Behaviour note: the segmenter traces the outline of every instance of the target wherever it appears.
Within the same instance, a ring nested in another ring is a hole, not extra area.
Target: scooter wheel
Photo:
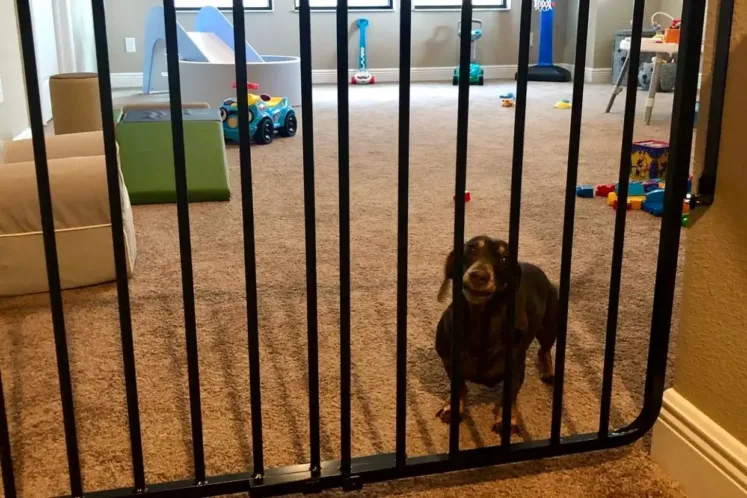
[[[357,84],[357,79],[356,81],[355,77],[351,77],[351,84]]]
[[[371,76],[370,80],[370,84],[374,84],[375,82],[375,77],[373,76]]]

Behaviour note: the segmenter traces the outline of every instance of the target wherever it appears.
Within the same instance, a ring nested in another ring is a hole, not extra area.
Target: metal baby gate
[[[336,8],[340,237],[340,343],[341,390],[340,461],[321,461],[317,310],[317,290],[310,0],[299,1],[305,220],[310,463],[280,468],[265,468],[261,402],[251,157],[248,135],[246,54],[235,50],[239,119],[244,254],[249,348],[253,468],[236,475],[207,475],[204,454],[191,246],[174,0],[164,0],[167,51],[187,353],[194,474],[190,480],[155,484],[146,482],[121,211],[104,4],[103,0],[92,0],[112,230],[132,464],[132,486],[106,491],[83,490],[51,200],[29,0],[16,0],[30,115],[62,406],[71,496],[122,497],[134,495],[196,497],[245,492],[255,497],[334,488],[357,489],[367,483],[606,449],[632,443],[650,430],[662,405],[680,233],[680,213],[688,179],[706,0],[684,0],[682,30],[671,129],[670,164],[660,238],[643,407],[637,418],[627,427],[610,430],[610,409],[626,214],[625,208],[616,211],[599,426],[596,432],[561,437],[561,429],[575,200],[583,102],[590,0],[579,0],[572,108],[565,199],[560,288],[561,311],[556,352],[556,381],[553,395],[550,439],[512,444],[510,440],[510,396],[503,396],[501,445],[463,450],[459,447],[459,423],[452,417],[448,453],[408,457],[406,443],[408,192],[412,0],[400,0],[400,30],[397,303],[396,418],[396,453],[356,457],[351,456],[351,307],[348,70],[348,0],[339,0]],[[509,237],[511,264],[517,265],[532,1],[521,0],[517,87],[512,170]],[[721,0],[705,168],[694,205],[708,205],[713,198],[728,55],[733,0]],[[469,85],[468,77],[459,82],[455,180],[454,274],[461,274],[465,219]],[[637,92],[634,84],[627,87],[619,173],[619,204],[626,205]],[[0,459],[5,497],[16,497],[12,455],[4,400],[0,379]],[[645,0],[634,0],[629,82],[637,79]],[[233,0],[235,46],[243,46],[245,31],[243,0]],[[469,36],[460,41],[460,73],[469,73]],[[471,0],[462,0],[461,24],[471,24],[473,10]],[[452,378],[452,411],[458,412],[458,371]],[[456,278],[453,287],[454,299],[461,299],[461,279]],[[459,357],[460,341],[453,344],[452,358]],[[507,351],[506,368],[510,373],[512,355]]]

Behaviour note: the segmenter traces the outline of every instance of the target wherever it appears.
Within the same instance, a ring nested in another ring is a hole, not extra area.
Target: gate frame
[[[340,0],[336,9],[340,218],[341,460],[320,460],[318,330],[310,0],[300,0],[299,15],[301,65],[309,384],[310,463],[265,470],[263,449],[253,197],[248,124],[245,52],[236,51],[244,255],[247,302],[253,470],[232,475],[206,476],[203,442],[193,276],[174,0],[164,0],[182,279],[194,465],[193,479],[148,485],[145,476],[123,231],[105,16],[104,0],[92,0],[116,277],[133,476],[132,487],[85,493],[90,497],[171,496],[201,497],[246,492],[253,496],[274,496],[296,492],[315,492],[330,488],[359,489],[363,484],[607,449],[630,444],[645,435],[654,425],[662,405],[680,236],[680,212],[687,188],[705,8],[705,0],[685,0],[670,138],[670,160],[660,238],[643,407],[636,419],[626,427],[610,430],[609,425],[626,212],[619,208],[616,213],[599,428],[595,433],[561,436],[561,428],[577,173],[579,155],[590,0],[579,0],[578,25],[564,212],[560,289],[561,316],[558,333],[550,440],[510,443],[511,349],[507,349],[501,445],[464,450],[459,448],[459,424],[456,416],[450,421],[449,453],[410,457],[406,453],[407,297],[410,89],[412,0],[400,0],[400,66],[398,146],[396,452],[354,458],[351,451],[350,358],[350,192],[349,183],[348,0]],[[83,492],[47,162],[38,86],[29,0],[16,0],[33,142],[70,480],[70,496],[81,497]],[[532,0],[522,0],[521,9],[510,209],[509,246],[511,265],[518,265],[519,231]],[[734,0],[721,0],[707,141],[706,166],[692,207],[711,204],[713,199]],[[455,182],[454,275],[462,274],[470,82],[465,77],[459,81]],[[627,86],[619,176],[619,199],[623,206],[628,195],[629,159],[635,121],[636,85]],[[16,496],[7,417],[0,375],[0,459],[6,497]],[[635,0],[629,81],[635,81],[640,53],[644,0]],[[234,34],[237,47],[246,38],[243,0],[233,0]],[[467,74],[469,66],[469,36],[460,40],[460,71]],[[458,412],[459,370],[452,375],[451,408]],[[471,0],[462,0],[461,22],[469,26],[473,12]],[[452,349],[452,359],[458,358],[462,328],[458,324]],[[463,300],[460,278],[454,278],[453,301]],[[510,314],[514,313],[515,292],[511,292]],[[512,334],[514,320],[509,316],[507,334]],[[511,271],[510,291],[517,285]]]

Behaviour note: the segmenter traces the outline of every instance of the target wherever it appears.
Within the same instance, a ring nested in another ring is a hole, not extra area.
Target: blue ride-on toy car
[[[249,128],[250,138],[257,144],[268,144],[272,142],[276,132],[282,137],[293,137],[296,133],[298,125],[296,114],[286,97],[271,97],[265,94],[259,95],[248,93]],[[237,99],[229,98],[224,101],[219,110],[223,125],[224,137],[235,142],[239,142],[239,120]],[[255,83],[248,83],[248,89],[258,89],[259,85]]]

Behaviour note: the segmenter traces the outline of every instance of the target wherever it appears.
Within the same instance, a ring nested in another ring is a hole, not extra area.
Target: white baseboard
[[[585,67],[584,80],[587,83],[591,83],[600,84],[607,83],[611,84],[612,72],[612,68],[599,68]],[[574,64],[560,63],[557,66],[567,69],[573,76],[575,66]]]
[[[652,458],[673,478],[678,481],[690,498],[747,498],[747,447],[732,436],[673,389],[665,391],[663,408],[653,431]]]
[[[28,139],[32,138],[32,133],[31,128],[28,128],[23,131],[13,138],[14,141]]]
[[[111,85],[113,89],[119,89],[142,88],[143,84],[143,72],[130,72],[126,73],[111,73]]]
[[[452,82],[454,67],[414,67],[411,71],[411,82]],[[142,87],[142,73],[112,73],[111,77],[112,89],[119,89],[138,88]],[[513,80],[517,69],[515,65],[489,65],[483,67],[486,80],[505,79]],[[312,70],[312,84],[335,84],[337,80],[337,73],[335,69]],[[609,82],[611,75],[611,68],[586,68],[586,82],[599,83]],[[399,68],[376,68],[370,70],[378,82],[397,82],[399,78]],[[560,64],[558,65],[572,71],[574,65]],[[350,70],[349,77],[354,74],[356,70]]]
[[[454,67],[415,67],[411,69],[411,82],[452,82],[454,71]],[[516,65],[494,65],[490,66],[483,66],[485,80],[500,79],[514,79],[516,69]],[[378,82],[399,82],[399,68],[376,68],[369,70]],[[337,72],[333,69],[328,70],[312,70],[312,82],[315,84],[335,84],[337,80]],[[351,69],[348,76],[352,76],[356,71]]]

